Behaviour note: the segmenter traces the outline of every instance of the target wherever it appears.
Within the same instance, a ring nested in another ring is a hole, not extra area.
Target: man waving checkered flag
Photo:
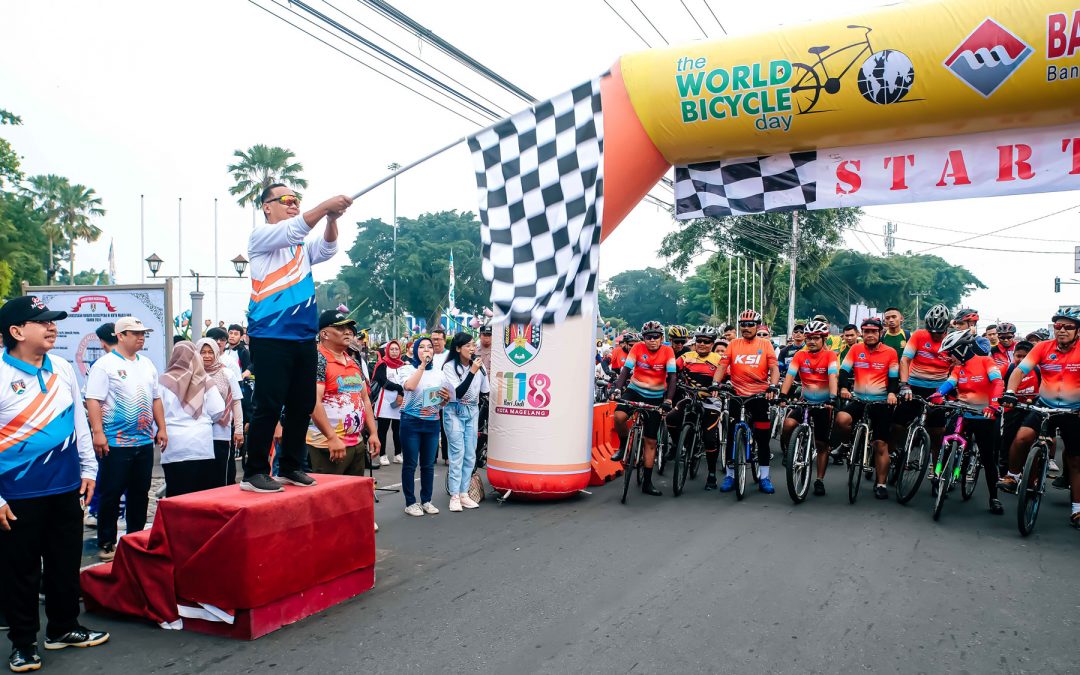
[[[514,323],[555,322],[593,310],[596,302],[599,246],[603,196],[603,127],[599,78],[519,113],[467,139],[475,163],[480,202],[484,277],[492,284],[491,297],[497,320],[507,318]]]

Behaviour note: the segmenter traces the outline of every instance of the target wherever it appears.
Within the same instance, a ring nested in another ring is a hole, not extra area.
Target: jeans
[[[98,546],[115,545],[117,538],[117,524],[121,497],[127,492],[126,517],[127,533],[138,532],[145,528],[149,498],[149,492],[154,461],[154,445],[131,447],[110,447],[109,453],[100,460],[99,482],[96,487],[101,497],[99,506],[98,527]]]
[[[317,350],[314,341],[294,341],[270,338],[250,337],[250,351],[257,379],[253,399],[254,409],[249,428],[245,477],[260,474],[269,475],[271,471],[269,458],[275,429],[284,409],[283,430],[280,452],[281,471],[303,470],[306,454],[306,434],[315,400]]]
[[[478,406],[458,403],[450,403],[443,410],[443,425],[448,445],[449,463],[448,471],[449,477],[448,487],[451,495],[455,495],[467,493],[476,459],[478,412]]]
[[[414,492],[415,471],[419,463],[421,479],[421,488],[420,503],[428,503],[432,498],[434,478],[434,466],[439,442],[440,428],[438,420],[426,420],[403,413],[401,417],[401,432],[403,462],[402,467],[402,490],[407,506],[417,502]]]
[[[377,427],[377,433],[381,446],[381,455],[384,456],[388,455],[387,444],[387,432],[391,430],[394,448],[394,454],[402,454],[400,434],[400,419],[384,418],[378,418]]]

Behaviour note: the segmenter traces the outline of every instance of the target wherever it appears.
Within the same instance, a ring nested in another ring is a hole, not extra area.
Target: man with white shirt
[[[40,629],[38,592],[43,581],[47,622],[44,646],[47,650],[98,645],[110,639],[108,633],[87,629],[79,624],[79,574],[82,550],[82,503],[94,496],[96,467],[90,434],[74,370],[66,360],[47,353],[54,347],[57,335],[56,321],[67,318],[64,311],[50,311],[37,297],[25,296],[10,300],[0,308],[0,330],[5,351],[0,359],[0,482],[0,608],[6,617],[13,647],[8,666],[14,673],[40,669],[36,638]]]
[[[250,351],[257,380],[253,398],[254,409],[249,427],[245,473],[240,489],[255,492],[277,492],[282,490],[280,483],[305,487],[316,482],[302,470],[307,450],[305,441],[310,415],[315,403],[317,356],[315,338],[318,327],[318,312],[311,266],[330,259],[337,251],[338,219],[353,202],[345,195],[333,197],[301,215],[300,201],[295,192],[283,184],[271,184],[259,197],[266,222],[252,230],[248,244],[252,293],[248,311]],[[279,419],[282,423],[280,466],[277,482],[270,478],[269,457]],[[312,229],[325,217],[326,223],[322,238],[312,242],[304,241]]]

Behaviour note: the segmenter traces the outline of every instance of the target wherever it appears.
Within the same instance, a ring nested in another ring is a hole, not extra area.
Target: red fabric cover
[[[157,623],[177,620],[176,596],[231,610],[257,608],[374,565],[374,487],[371,478],[317,475],[318,485],[311,488],[287,487],[283,493],[260,494],[244,492],[234,485],[160,501],[152,530],[121,537],[114,563],[87,568],[81,577],[88,610],[106,609],[147,618]]]

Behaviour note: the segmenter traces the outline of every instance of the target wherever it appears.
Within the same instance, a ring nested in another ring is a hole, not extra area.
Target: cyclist
[[[1027,415],[1026,411],[1013,408],[1009,408],[1004,411],[1002,426],[1002,439],[999,448],[999,476],[1005,477],[1008,473],[1009,457],[1009,451],[1024,419]],[[1025,404],[1033,404],[1038,398],[1041,377],[1039,369],[1036,368],[1023,376],[1015,391],[1018,401]],[[1013,352],[1013,361],[1009,366],[1003,380],[1008,382],[1012,374],[1035,345],[1027,341],[1016,342]]]
[[[720,337],[714,344],[713,351],[721,356],[725,353],[729,345],[729,341],[727,339]]]
[[[831,334],[825,338],[825,348],[835,352],[839,352],[843,345],[843,339],[839,334],[835,335]],[[825,315],[821,314],[818,314],[813,317],[813,321],[818,321],[827,325],[829,325],[829,321]]]
[[[713,347],[716,337],[716,331],[712,326],[702,325],[697,328],[694,334],[694,346],[693,350],[677,358],[676,364],[677,372],[692,384],[701,387],[709,387],[720,364],[721,356],[713,352]],[[705,430],[703,445],[705,449],[708,469],[705,490],[717,490],[716,469],[719,452],[718,443],[719,439],[717,427],[718,414],[712,411],[706,411],[705,419],[701,422],[701,428]],[[673,438],[678,438],[683,419],[683,406],[677,404],[673,411],[666,418]]]
[[[778,354],[778,365],[780,370],[781,378],[783,378],[787,371],[791,360],[797,352],[803,349],[805,342],[805,325],[801,323],[796,323],[792,329],[789,343],[780,350]]]
[[[670,410],[676,387],[676,359],[671,347],[662,343],[664,333],[662,325],[655,321],[647,321],[642,327],[643,341],[634,345],[627,356],[612,393],[612,398],[660,406],[666,410]],[[652,485],[652,470],[656,456],[658,431],[661,423],[660,415],[654,411],[639,411],[645,416],[644,435],[644,467],[642,485],[642,492],[657,497],[663,493]],[[611,457],[615,461],[622,461],[629,429],[628,418],[634,411],[632,407],[620,405],[616,407],[614,419],[616,432],[620,440],[619,450]]]
[[[996,515],[1003,515],[1004,509],[997,497],[997,450],[1000,439],[998,417],[1001,410],[999,400],[1003,390],[1003,378],[992,357],[976,355],[975,336],[967,331],[954,331],[945,337],[941,344],[940,352],[951,360],[954,366],[947,379],[928,400],[933,404],[940,404],[949,395],[955,393],[956,398],[966,404],[981,408],[981,414],[964,412],[964,433],[969,443],[973,440],[977,445],[989,496],[989,510]]]
[[[777,359],[772,343],[765,337],[760,336],[761,315],[753,309],[747,309],[740,314],[739,321],[740,338],[731,341],[713,378],[713,385],[717,386],[730,376],[730,386],[738,397],[747,397],[765,393],[766,400],[757,399],[745,405],[758,454],[759,470],[759,491],[772,495],[775,491],[769,476],[770,436],[769,401],[776,395],[779,378],[779,371]],[[734,439],[735,420],[739,417],[743,401],[732,397],[729,406],[732,420],[729,424],[728,446],[725,450],[730,452]],[[728,466],[725,478],[720,487],[720,492],[729,492],[735,487],[734,468]]]
[[[888,307],[885,311],[883,317],[885,329],[881,339],[882,343],[894,349],[897,353],[897,359],[901,357],[909,339],[909,335],[903,328],[903,316],[899,308],[895,307]]]
[[[1014,339],[1015,341],[1016,328],[1014,324],[1006,322],[1002,322],[997,325],[996,331],[997,343],[991,345],[991,351],[990,355],[998,366],[1003,372],[1009,368],[1013,360],[1013,353],[1015,346]]]
[[[978,310],[966,308],[961,308],[954,314],[953,327],[956,330],[967,330],[973,334],[976,338],[976,355],[989,355],[991,348],[990,342],[986,337],[978,335],[977,326],[979,319]]]
[[[735,326],[728,324],[723,329],[723,339],[729,343],[738,337],[737,331]]]
[[[1064,412],[1080,412],[1080,350],[1077,338],[1080,327],[1080,312],[1073,308],[1066,308],[1053,316],[1055,339],[1038,343],[1017,367],[1008,380],[1002,402],[1008,406],[1018,401],[1017,391],[1024,376],[1039,368],[1041,380],[1038,401],[1039,406],[1059,409]],[[1071,481],[1071,497],[1072,505],[1070,521],[1073,527],[1080,529],[1080,416],[1073,414],[1052,419],[1050,432],[1059,431],[1065,448],[1065,454]],[[1015,493],[1019,481],[1022,462],[1036,439],[1040,425],[1040,416],[1032,412],[1023,422],[1009,451],[1009,471],[999,486],[1006,492]]]
[[[844,437],[850,437],[854,419],[861,416],[868,402],[887,402],[889,407],[879,405],[870,407],[869,413],[873,434],[877,480],[874,491],[876,499],[888,499],[888,492],[885,484],[890,462],[888,442],[893,414],[892,406],[896,404],[899,385],[899,366],[896,351],[882,344],[881,337],[884,327],[880,318],[870,317],[861,321],[863,343],[850,349],[840,367],[839,379],[840,397],[848,401],[843,410],[837,413],[836,423]],[[861,400],[850,400],[855,393]]]
[[[931,307],[924,316],[925,328],[917,330],[912,334],[905,347],[900,362],[900,398],[910,402],[913,395],[927,399],[947,380],[952,364],[947,356],[941,352],[941,346],[950,322],[949,310],[944,305],[938,304]],[[943,410],[935,409],[927,413],[927,428],[931,441],[931,452],[935,460],[944,434],[945,414]],[[906,434],[906,428],[918,415],[920,406],[916,403],[905,403],[898,408],[893,423],[899,428],[894,431],[894,441],[902,440]]]
[[[691,348],[686,346],[689,339],[689,332],[683,325],[672,325],[668,331],[668,335],[671,347],[677,357],[681,356],[686,353],[690,352]]]
[[[620,345],[613,350],[610,359],[609,368],[614,373],[614,377],[617,377],[623,366],[627,357],[633,346],[637,341],[637,336],[631,332],[624,334]]]
[[[1039,328],[1025,336],[1025,341],[1031,342],[1033,345],[1043,341],[1051,339],[1051,336],[1049,330],[1045,328]]]
[[[855,345],[859,342],[859,328],[854,324],[848,324],[843,327],[841,337],[842,344],[839,353],[838,359],[842,363],[851,347]]]
[[[780,390],[780,398],[783,402],[790,394],[796,373],[801,381],[801,399],[808,403],[826,403],[835,399],[838,392],[838,358],[836,352],[824,348],[824,342],[829,333],[828,323],[815,320],[808,323],[805,328],[806,350],[795,353]],[[818,449],[814,495],[825,496],[824,477],[829,458],[829,434],[832,427],[831,408],[820,408],[813,411],[811,415],[815,430],[815,443]],[[781,447],[786,451],[791,434],[803,418],[796,408],[790,412],[784,422],[781,438]]]

